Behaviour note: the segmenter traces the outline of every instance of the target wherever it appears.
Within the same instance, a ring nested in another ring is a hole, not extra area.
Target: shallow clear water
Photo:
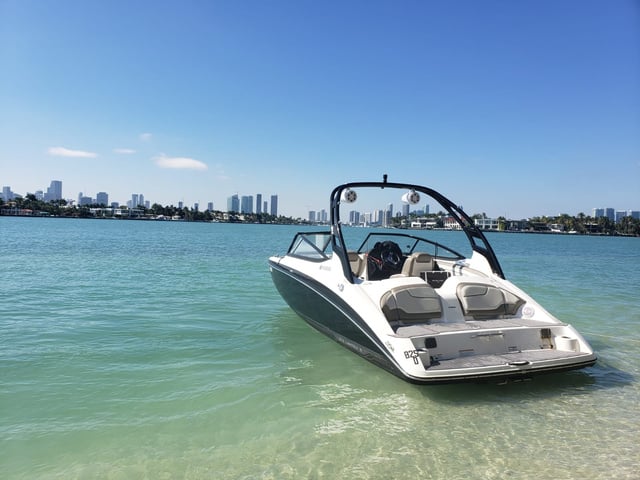
[[[600,360],[594,368],[507,385],[412,386],[382,371],[311,329],[284,304],[271,283],[266,258],[285,251],[297,227],[225,224],[13,218],[1,217],[0,362],[0,469],[3,478],[68,478],[244,478],[484,478],[594,479],[635,478],[640,467],[640,386],[639,239],[513,234],[489,235],[507,277],[529,292],[550,311],[578,328],[597,350]],[[451,232],[435,232],[445,244]]]

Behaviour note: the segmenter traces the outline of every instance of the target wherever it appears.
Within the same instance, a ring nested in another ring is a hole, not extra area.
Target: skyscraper
[[[253,213],[253,196],[242,196],[241,199],[241,213],[244,213],[249,214]]]
[[[96,198],[96,202],[97,204],[107,206],[108,204],[108,194],[105,192],[98,192]]]
[[[7,202],[14,199],[15,198],[15,194],[11,190],[10,186],[3,186],[2,195],[2,199],[6,202]]]
[[[256,212],[257,214],[261,214],[262,212],[262,194],[258,193],[256,196]]]
[[[278,196],[276,195],[271,195],[271,203],[270,214],[274,216],[277,216],[278,206]]]
[[[47,202],[61,200],[62,198],[62,181],[52,180],[50,185],[47,189],[47,191],[44,195],[44,201]]]
[[[237,213],[240,212],[240,205],[239,198],[238,194],[235,194],[227,198],[227,212],[233,212]]]

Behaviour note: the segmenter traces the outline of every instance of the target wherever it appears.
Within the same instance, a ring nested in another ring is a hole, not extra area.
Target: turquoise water
[[[0,470],[2,479],[104,478],[195,479],[403,478],[492,479],[515,478],[562,479],[637,479],[640,462],[640,333],[639,329],[640,239],[511,234],[489,235],[508,278],[524,288],[555,315],[579,328],[601,357],[596,367],[509,385],[412,386],[371,365],[310,328],[286,306],[273,287],[267,265],[268,256],[285,251],[297,227],[223,224],[14,218],[0,217],[1,260],[0,319]],[[436,232],[444,242],[456,233]]]

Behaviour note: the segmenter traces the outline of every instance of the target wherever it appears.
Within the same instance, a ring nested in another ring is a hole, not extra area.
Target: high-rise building
[[[616,211],[615,214],[615,221],[616,223],[620,223],[622,219],[628,215],[628,212],[625,210],[621,210],[623,211]]]
[[[2,198],[4,202],[7,202],[12,200],[15,198],[15,194],[11,190],[10,186],[3,186],[2,193]]]
[[[235,194],[227,198],[227,212],[232,212],[236,213],[240,212],[240,205],[239,198],[238,194]]]
[[[278,216],[278,196],[276,195],[271,195],[271,203],[270,214],[274,216]]]
[[[47,189],[47,191],[44,195],[44,201],[46,202],[57,201],[62,199],[62,182],[57,180],[53,180],[50,185]]]
[[[256,193],[256,212],[257,214],[261,214],[262,212],[262,194],[258,193],[257,195]]]
[[[253,196],[249,195],[251,196],[242,196],[241,199],[241,213],[248,214],[252,214],[253,212]]]
[[[138,194],[132,194],[131,202],[130,206],[132,207],[130,208],[136,208],[139,204],[139,198]]]
[[[108,204],[108,194],[105,192],[98,192],[96,198],[96,202],[98,205],[102,205],[107,206]]]
[[[208,202],[207,209],[208,211],[213,212],[214,210],[214,206],[213,202]]]
[[[94,202],[92,198],[93,197],[85,196],[81,191],[78,195],[78,199],[77,202],[78,206],[85,206],[92,205]]]
[[[615,209],[613,208],[606,208],[605,211],[605,216],[611,221],[615,221]]]
[[[311,223],[315,223],[316,221],[316,212],[314,211],[309,211],[308,216],[308,221]]]
[[[268,202],[265,200],[263,203],[263,207],[262,212],[266,214],[268,210]]]

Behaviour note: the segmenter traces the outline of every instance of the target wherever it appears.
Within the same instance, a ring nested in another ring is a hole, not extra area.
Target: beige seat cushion
[[[403,266],[402,274],[406,276],[412,276],[419,277],[422,272],[433,271],[434,267],[434,260],[432,256],[426,253],[414,253],[407,258]]]

